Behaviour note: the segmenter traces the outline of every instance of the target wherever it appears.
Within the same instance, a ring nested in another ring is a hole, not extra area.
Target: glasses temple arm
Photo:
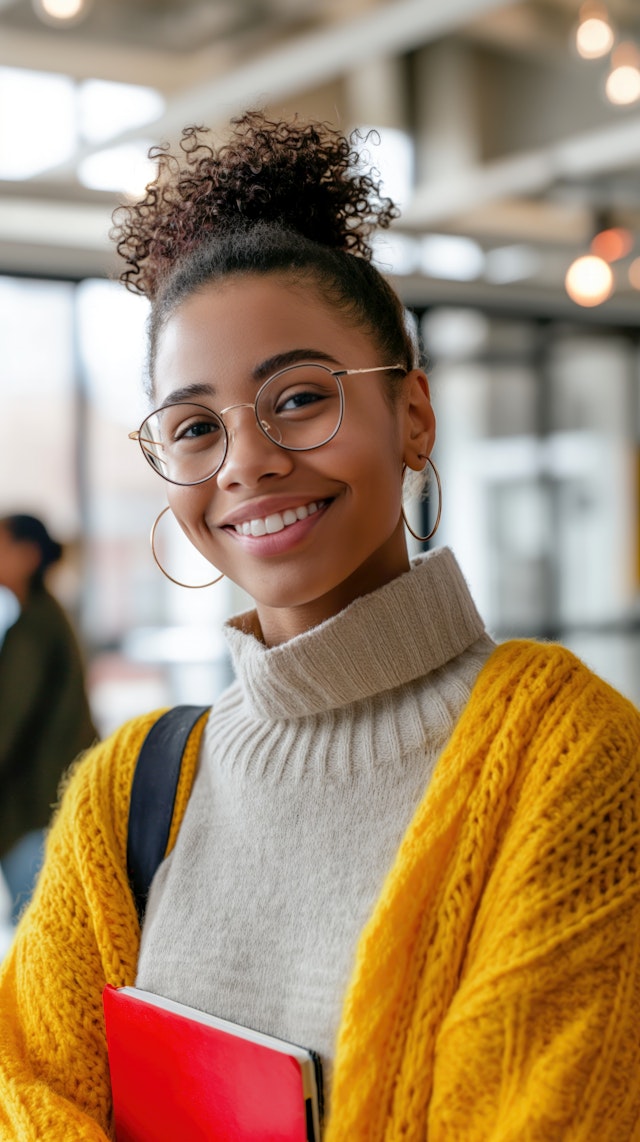
[[[403,365],[397,364],[398,365],[386,366],[381,366],[370,368],[358,369],[336,370],[337,374],[341,376],[354,375],[377,372],[384,371],[394,371],[399,370],[405,372],[407,372]]]

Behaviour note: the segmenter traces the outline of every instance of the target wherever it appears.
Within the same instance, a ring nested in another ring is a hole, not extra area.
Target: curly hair
[[[114,215],[116,248],[128,265],[120,276],[128,288],[154,299],[161,281],[177,261],[207,238],[260,222],[278,223],[324,246],[348,251],[370,260],[369,236],[377,227],[386,228],[399,212],[390,198],[380,196],[380,184],[370,174],[357,171],[363,160],[353,143],[361,137],[357,131],[348,139],[328,124],[270,120],[254,109],[231,121],[235,129],[230,141],[216,151],[204,141],[205,127],[185,127],[179,145],[184,160],[171,154],[167,145],[152,148],[149,154],[157,163],[157,175],[139,202],[118,208]]]
[[[120,206],[114,213],[112,236],[126,266],[120,278],[130,290],[146,295],[151,301],[149,375],[152,380],[157,341],[164,323],[181,301],[210,282],[240,274],[283,274],[293,281],[310,283],[326,301],[369,330],[383,350],[409,370],[414,366],[417,350],[399,298],[372,263],[371,235],[379,228],[387,228],[399,213],[392,200],[382,195],[378,179],[362,169],[364,157],[355,144],[363,138],[357,131],[348,138],[328,124],[290,120],[269,120],[262,111],[252,110],[233,120],[230,140],[216,149],[204,140],[204,127],[184,128],[177,156],[166,146],[153,147],[149,155],[158,163],[157,175],[140,201]]]

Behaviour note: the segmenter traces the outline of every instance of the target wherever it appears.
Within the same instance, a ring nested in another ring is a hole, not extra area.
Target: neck
[[[31,585],[29,581],[20,580],[15,582],[5,582],[3,585],[9,589],[14,595],[22,608],[23,608],[31,593]]]
[[[268,647],[278,646],[317,626],[337,614],[356,599],[382,587],[408,570],[410,565],[403,529],[399,527],[387,543],[345,580],[320,597],[295,606],[274,608],[257,603],[256,608],[263,642]]]

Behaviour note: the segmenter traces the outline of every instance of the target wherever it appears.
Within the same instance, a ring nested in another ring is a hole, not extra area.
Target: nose
[[[263,479],[286,475],[292,470],[293,454],[277,445],[266,436],[257,422],[254,404],[235,404],[223,410],[228,440],[227,451],[224,462],[216,475],[218,486],[225,489],[235,485],[255,486]],[[234,411],[234,417],[230,420],[228,413]]]

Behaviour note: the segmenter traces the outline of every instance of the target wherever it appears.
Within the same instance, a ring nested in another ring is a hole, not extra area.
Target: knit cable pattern
[[[634,708],[561,648],[514,641],[499,648],[487,663],[408,832],[375,911],[362,936],[339,1039],[331,1118],[325,1142],[426,1139],[436,1142],[592,1140],[618,1142],[640,1137],[640,885],[638,878],[640,783],[640,717]]]

